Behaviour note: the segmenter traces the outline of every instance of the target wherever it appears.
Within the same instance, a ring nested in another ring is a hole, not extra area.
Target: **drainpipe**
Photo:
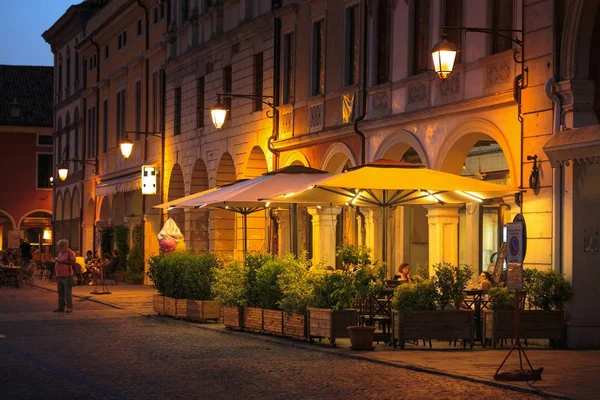
[[[281,61],[281,51],[280,47],[281,29],[281,19],[277,17],[274,17],[274,45],[273,50],[274,54],[273,77],[273,120],[272,135],[268,138],[267,147],[269,151],[273,154],[273,169],[275,170],[279,168],[279,158],[280,152],[273,147],[273,141],[277,140],[279,135],[279,113],[277,108],[280,104],[280,77],[281,73],[280,69]],[[273,16],[275,8],[280,8],[276,5],[273,5],[272,10]]]
[[[365,119],[366,115],[367,91],[366,92],[367,80],[367,64],[368,60],[367,53],[368,29],[368,22],[367,1],[363,1],[363,29],[362,52],[363,59],[362,66],[361,108],[362,110],[361,114],[354,121],[354,132],[361,137],[361,165],[366,164],[366,135],[358,128],[358,124]]]
[[[563,166],[558,166],[552,169],[552,177],[553,191],[552,195],[553,213],[553,224],[552,259],[552,263],[555,270],[561,273],[563,272],[561,243],[562,243],[562,198],[562,180]],[[553,114],[553,127],[552,131],[553,135],[560,132],[561,122],[561,112],[562,106],[560,98],[556,93],[556,81],[553,76],[545,83],[545,93],[553,102],[554,107]]]

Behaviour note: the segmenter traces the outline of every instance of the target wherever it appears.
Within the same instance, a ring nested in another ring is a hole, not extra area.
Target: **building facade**
[[[391,276],[402,262],[428,266],[442,262],[471,265],[479,273],[495,261],[504,239],[506,223],[521,213],[527,222],[527,250],[524,267],[561,271],[573,284],[576,295],[568,310],[568,340],[571,347],[598,346],[600,314],[592,305],[597,296],[592,283],[599,277],[593,266],[598,263],[598,218],[592,210],[598,202],[598,132],[597,103],[598,60],[591,48],[599,32],[598,3],[592,0],[474,0],[220,1],[174,0],[162,2],[113,0],[89,22],[86,36],[76,48],[88,65],[85,111],[97,116],[85,135],[92,131],[98,145],[99,175],[89,177],[82,206],[96,211],[84,214],[84,232],[96,225],[145,222],[146,257],[151,253],[156,232],[168,216],[176,220],[191,251],[215,251],[225,256],[241,255],[241,218],[225,210],[170,210],[160,215],[150,206],[289,165],[301,164],[335,173],[377,159],[405,160],[434,169],[524,189],[521,195],[461,207],[427,206],[396,207],[384,222],[376,209],[345,207],[299,208],[298,247],[314,258],[335,264],[335,244],[346,242],[369,245],[381,259],[380,225],[386,226],[390,243],[387,256]],[[291,251],[288,209],[253,214],[249,222],[249,249],[283,252]],[[442,39],[442,31],[460,50],[451,77],[441,81],[432,70],[431,48]],[[143,163],[160,165],[160,189],[157,197],[140,196],[135,176]],[[163,140],[142,135],[130,160],[124,160],[116,148],[125,131],[160,131]],[[209,109],[220,100],[231,110],[222,129],[216,129],[211,122]],[[148,17],[148,43],[133,37]],[[335,242],[317,239],[335,236]]]
[[[52,215],[52,182],[53,170],[52,101],[53,67],[0,65],[0,146],[3,150],[2,163],[5,169],[1,181],[4,194],[0,200],[0,250],[15,249],[19,247],[19,238],[26,238],[34,248],[49,252],[50,239],[43,240],[44,232],[51,233]]]

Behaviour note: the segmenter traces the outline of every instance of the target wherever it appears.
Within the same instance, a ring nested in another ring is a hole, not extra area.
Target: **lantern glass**
[[[216,129],[220,129],[223,125],[225,121],[227,110],[220,101],[219,99],[217,103],[211,110],[210,109],[213,123]]]
[[[129,158],[132,152],[133,144],[133,142],[126,138],[120,143],[120,149],[122,154],[125,159]]]
[[[447,79],[450,75],[452,73],[457,51],[458,51],[455,45],[447,40],[445,34],[441,41],[436,44],[432,49],[431,53],[435,71],[439,78],[443,80]]]
[[[67,179],[68,173],[68,167],[65,165],[63,165],[59,167],[58,170],[59,177],[61,181],[65,181]]]

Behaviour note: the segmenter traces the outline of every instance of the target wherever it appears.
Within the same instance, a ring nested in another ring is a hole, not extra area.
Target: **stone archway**
[[[70,240],[71,248],[75,251],[81,251],[80,245],[81,223],[81,206],[80,193],[76,186],[73,192],[71,203],[71,217],[69,222]]]
[[[64,192],[63,204],[62,205],[63,210],[62,211],[63,217],[60,223],[60,237],[57,237],[56,240],[65,239],[71,243],[71,239],[72,235],[70,224],[72,213],[72,199],[69,189]]]
[[[211,249],[224,255],[234,256],[235,246],[235,213],[225,210],[210,210],[210,235]],[[224,153],[220,160],[217,168],[216,181],[216,185],[219,186],[234,182],[236,178],[235,166],[232,158],[229,153]]]
[[[175,164],[171,172],[168,189],[168,201],[172,201],[185,196],[185,186],[183,173],[179,164]],[[185,232],[185,214],[183,209],[179,208],[175,208],[167,211],[168,217],[172,218],[182,232]]]
[[[83,232],[82,253],[85,254],[84,252],[88,250],[95,250],[94,241],[94,237],[95,215],[96,212],[94,199],[89,196],[87,201],[84,206],[83,219],[82,228],[83,226]]]
[[[258,211],[247,216],[247,250],[265,250],[267,247],[266,236],[267,228],[270,222],[267,211]],[[257,178],[268,171],[267,161],[264,152],[259,146],[255,146],[249,154],[245,170],[245,177],[249,179]],[[238,230],[237,235],[239,239],[237,245],[237,249],[243,249],[242,215],[236,214]]]
[[[400,131],[387,136],[376,150],[374,160],[387,159],[399,161],[402,160],[409,162],[417,162],[422,164],[426,167],[430,167],[430,162],[429,158],[418,138],[412,133],[406,130],[400,130]]]
[[[288,156],[285,160],[284,166],[297,165],[301,165],[305,166],[310,167],[310,164],[307,158],[302,152],[298,151],[295,151],[288,155]]]
[[[339,173],[347,166],[356,166],[357,162],[352,152],[348,146],[340,142],[336,142],[329,147],[322,158],[320,169],[333,173]]]
[[[204,208],[199,209],[193,209],[188,213],[189,217],[189,237],[187,241],[189,244],[189,250],[193,252],[208,252],[209,248],[209,211]],[[192,173],[190,190],[190,194],[198,193],[209,189],[209,182],[207,169],[203,159],[198,159],[195,163]]]
[[[112,208],[111,223],[113,225],[123,225],[125,222],[126,211],[127,209],[125,194],[124,192],[117,192],[112,199],[112,205],[111,210]]]
[[[0,210],[0,249],[5,250],[8,246],[8,232],[15,229],[16,225],[13,217],[7,212],[3,210]]]
[[[48,249],[43,247],[43,231],[51,228],[52,222],[52,214],[49,210],[39,209],[37,210],[31,210],[23,216],[19,222],[17,229],[23,231],[26,240],[37,248],[43,250],[44,252]]]

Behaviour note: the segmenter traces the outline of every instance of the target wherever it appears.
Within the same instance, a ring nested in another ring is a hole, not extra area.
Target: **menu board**
[[[507,272],[507,288],[511,290],[522,290],[523,286],[523,268],[522,263],[508,263]]]

